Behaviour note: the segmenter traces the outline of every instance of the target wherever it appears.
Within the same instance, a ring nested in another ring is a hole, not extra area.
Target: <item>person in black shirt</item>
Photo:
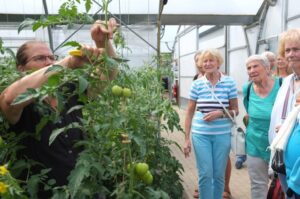
[[[45,113],[40,111],[38,104],[33,98],[16,105],[12,104],[16,97],[23,93],[29,88],[38,88],[47,82],[48,78],[57,72],[45,72],[50,67],[55,64],[70,68],[75,68],[83,66],[89,56],[100,56],[106,49],[109,56],[114,57],[115,53],[109,41],[104,50],[106,38],[112,38],[113,32],[117,25],[115,19],[109,19],[107,29],[101,21],[97,21],[91,28],[91,36],[98,48],[83,45],[81,49],[83,54],[82,56],[68,56],[60,61],[56,62],[53,54],[46,44],[40,41],[31,41],[27,42],[20,47],[17,53],[17,70],[22,71],[36,70],[18,80],[6,88],[0,95],[0,106],[2,113],[10,125],[10,132],[21,133],[26,133],[26,137],[22,139],[20,144],[24,146],[17,154],[18,158],[23,158],[33,160],[41,164],[34,166],[31,170],[31,174],[38,174],[42,168],[51,168],[50,172],[47,174],[49,179],[54,179],[56,182],[56,186],[68,185],[67,177],[75,166],[78,155],[81,150],[73,146],[75,142],[83,139],[83,133],[81,129],[77,128],[71,128],[64,133],[57,136],[53,143],[49,146],[49,139],[53,130],[65,127],[72,123],[80,123],[82,116],[81,110],[74,110],[69,113],[70,108],[81,104],[76,94],[69,97],[62,111],[58,113],[61,119],[56,122],[49,120],[41,130],[39,139],[35,138],[36,129]],[[57,111],[57,100],[52,97],[47,97],[44,101],[50,109]],[[60,88],[69,93],[72,93],[76,89],[75,85],[71,83],[67,83]],[[40,188],[38,198],[51,198],[51,192],[47,192]],[[22,173],[20,179],[26,179],[27,173]],[[109,78],[114,78],[116,71],[112,71]]]

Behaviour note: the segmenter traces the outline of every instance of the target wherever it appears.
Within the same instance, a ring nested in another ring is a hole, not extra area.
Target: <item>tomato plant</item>
[[[77,88],[76,93],[85,105],[80,107],[74,107],[70,109],[82,109],[84,115],[80,127],[86,131],[86,139],[78,142],[75,145],[83,148],[75,167],[68,178],[69,184],[62,187],[53,187],[53,181],[44,179],[49,170],[43,170],[39,175],[30,175],[26,182],[13,181],[17,184],[10,184],[11,187],[15,187],[19,195],[24,194],[35,199],[38,186],[42,185],[45,189],[53,190],[53,198],[91,198],[97,195],[103,195],[109,198],[152,198],[181,198],[183,190],[180,175],[183,169],[181,164],[171,153],[169,146],[176,143],[160,136],[161,131],[173,132],[175,129],[182,130],[179,124],[179,118],[170,101],[163,98],[163,89],[160,79],[164,76],[170,76],[170,71],[164,68],[157,69],[156,58],[151,63],[138,70],[130,70],[129,66],[121,60],[113,59],[105,55],[80,69],[69,70],[56,65],[52,66],[49,71],[58,70],[57,75],[51,76],[46,84],[38,89],[30,89],[16,99],[16,103],[20,102],[30,96],[35,96],[40,112],[49,111],[43,104],[43,100],[46,95],[58,96],[59,111],[61,110],[68,94],[58,88],[68,82],[73,81]],[[26,21],[21,25],[20,30],[28,25],[32,25],[33,30],[42,27],[52,26],[58,24],[65,24],[67,20],[69,26],[75,22],[88,22],[83,20],[92,3],[87,0],[67,0],[61,7],[59,11],[62,15],[45,18],[35,21]],[[20,142],[26,134],[16,135],[8,130],[4,119],[0,116],[2,136],[5,142],[0,152],[0,164],[8,163],[8,169],[15,174],[12,178],[17,177],[20,172],[25,169],[29,171],[37,163],[16,157],[16,151],[21,147]],[[1,91],[14,81],[23,75],[15,71],[13,58],[8,59],[0,58],[1,77]],[[98,71],[103,71],[103,76],[114,67],[118,67],[119,73],[116,79],[112,81],[105,80],[100,81],[95,76]],[[51,120],[59,120],[58,116],[54,111],[49,117],[45,117],[36,130],[37,139],[44,122]],[[86,3],[86,13],[79,14],[77,6],[81,1]],[[101,93],[93,92],[91,96],[87,97],[85,91],[88,88],[94,89],[101,88]],[[63,128],[52,134],[50,144],[59,133],[63,133],[67,129]],[[106,15],[109,1],[103,0],[103,10]],[[122,43],[123,48],[126,42],[119,38],[114,40]]]

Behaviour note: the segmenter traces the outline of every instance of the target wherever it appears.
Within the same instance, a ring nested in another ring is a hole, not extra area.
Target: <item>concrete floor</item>
[[[193,151],[189,158],[185,158],[183,153],[178,147],[174,145],[175,146],[171,146],[172,151],[175,157],[181,162],[183,166],[185,171],[184,171],[182,176],[184,191],[183,199],[192,199],[193,197],[194,190],[197,186],[197,174]],[[233,155],[230,153],[232,165],[232,170],[230,182],[230,186],[232,197],[232,199],[250,199],[250,185],[248,173],[246,165],[241,169],[237,170],[234,166],[235,160]],[[176,141],[183,148],[184,140],[184,133],[179,132],[166,133],[166,132],[162,135],[172,140]],[[184,127],[185,112],[184,110],[180,110],[176,107],[173,107],[179,112],[181,126]]]

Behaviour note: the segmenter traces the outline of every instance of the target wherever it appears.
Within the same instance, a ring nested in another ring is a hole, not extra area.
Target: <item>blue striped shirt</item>
[[[213,97],[211,91],[215,92],[214,93],[227,109],[229,106],[229,100],[237,98],[237,90],[235,81],[229,76],[221,75],[220,79],[214,87],[204,76],[193,82],[191,87],[190,94],[190,100],[196,101],[196,106],[197,110],[195,113],[192,124],[192,128],[191,132],[193,133],[213,135],[220,134],[230,133],[232,125],[230,118],[219,118],[209,122],[204,121],[203,118],[205,114],[215,110],[223,110],[222,105],[218,101],[218,100]]]

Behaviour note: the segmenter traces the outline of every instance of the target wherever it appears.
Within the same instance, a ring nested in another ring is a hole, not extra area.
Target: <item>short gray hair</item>
[[[270,66],[270,64],[267,57],[263,55],[260,55],[257,54],[253,55],[247,58],[245,64],[246,62],[246,66],[250,63],[254,61],[259,61],[264,67],[269,68]]]
[[[264,56],[266,56],[269,60],[271,58],[276,59],[276,55],[272,52],[270,51],[266,51],[261,54]]]

